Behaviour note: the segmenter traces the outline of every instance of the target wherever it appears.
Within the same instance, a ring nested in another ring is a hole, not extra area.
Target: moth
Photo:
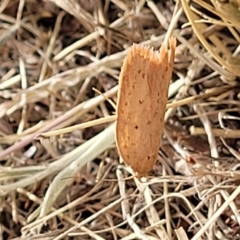
[[[116,142],[119,153],[123,160],[139,175],[144,176],[152,169],[157,159],[159,149],[161,142],[164,123],[164,118],[168,96],[168,90],[172,74],[175,54],[176,40],[172,38],[169,40],[170,50],[168,50],[166,45],[162,45],[159,51],[155,51],[149,47],[135,44],[130,48],[123,63],[119,79],[119,85],[117,105],[116,132]]]

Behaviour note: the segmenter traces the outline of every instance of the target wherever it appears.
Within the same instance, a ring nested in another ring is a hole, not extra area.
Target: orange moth
[[[159,149],[161,142],[164,123],[164,118],[168,96],[168,90],[172,74],[175,52],[176,40],[172,38],[169,40],[170,50],[164,45],[161,46],[160,51],[155,51],[148,47],[134,44],[129,50],[122,67],[120,75],[117,105],[116,136],[116,142],[119,153],[123,160],[140,176],[146,175],[153,167],[157,159]]]

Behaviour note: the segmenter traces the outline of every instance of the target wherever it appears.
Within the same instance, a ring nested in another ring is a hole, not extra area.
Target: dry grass
[[[232,239],[240,239],[239,188],[240,177],[239,166],[240,157],[239,90],[240,65],[239,1],[209,1],[193,0],[190,5],[187,0],[175,1],[117,0],[102,1],[98,0],[53,0],[49,1],[31,0],[1,0],[0,5],[0,88],[1,97],[0,114],[0,239],[155,239],[167,240]],[[171,34],[178,40],[172,83],[169,90],[169,100],[164,133],[164,139],[157,164],[148,177],[139,180],[132,177],[132,169],[119,162],[114,140],[114,107],[106,101],[106,97],[115,102],[120,68],[128,47],[135,42],[158,48]],[[105,94],[97,93],[93,88]]]

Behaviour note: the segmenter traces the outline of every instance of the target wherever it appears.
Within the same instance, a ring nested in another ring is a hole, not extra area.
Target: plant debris
[[[1,0],[0,5],[0,191],[0,239],[125,239],[197,240],[202,239],[240,239],[239,188],[240,137],[239,92],[240,63],[239,50],[239,0],[178,1],[116,0],[103,1],[99,0],[47,0]],[[163,141],[156,164],[147,177],[139,179],[135,177],[130,167],[119,161],[114,135],[115,123],[115,107],[120,69],[128,50],[135,42],[157,49],[172,36],[177,39],[173,75],[169,90]]]

